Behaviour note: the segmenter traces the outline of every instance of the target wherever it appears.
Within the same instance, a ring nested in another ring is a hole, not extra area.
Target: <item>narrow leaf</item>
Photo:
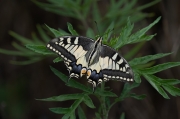
[[[48,98],[42,99],[38,99],[36,100],[47,101],[61,101],[74,100],[84,97],[84,94],[63,94],[65,95],[55,96]]]
[[[130,97],[136,98],[134,99],[141,100],[143,99],[147,96],[144,94],[140,95],[134,94],[136,93],[132,93],[131,92]]]
[[[46,32],[44,31],[40,25],[37,25],[37,29],[42,39],[46,42],[48,42],[50,39]]]
[[[28,44],[24,46],[28,47],[27,48],[37,53],[39,53],[45,55],[54,54],[48,50],[45,46],[41,45],[32,45]]]
[[[180,96],[180,88],[175,87],[171,85],[162,85],[163,88],[169,93],[173,96]]]
[[[82,109],[80,105],[78,107],[78,115],[79,119],[87,119],[83,109]]]
[[[57,114],[65,114],[71,109],[67,108],[55,107],[57,108],[49,108],[49,110]]]
[[[165,70],[173,67],[180,66],[180,62],[167,62],[169,63],[165,63],[154,66],[149,68],[145,68],[141,70],[139,70],[141,74],[152,74]]]
[[[24,44],[33,44],[32,40],[24,37],[12,31],[9,31],[9,34],[15,38],[17,38],[15,39],[23,43]]]
[[[150,61],[164,57],[169,55],[172,53],[160,53],[158,54],[145,56],[143,57],[135,58],[129,62],[130,66],[133,66],[147,63]]]
[[[64,60],[60,57],[58,57],[53,60],[54,63],[57,63]]]
[[[86,105],[91,108],[95,108],[95,107],[91,99],[88,95],[84,95],[84,100],[83,100]]]
[[[70,35],[78,35],[78,33],[74,30],[72,25],[69,23],[67,23],[69,32],[72,34]]]
[[[114,93],[110,91],[103,91],[98,88],[97,88],[95,92],[93,93],[96,95],[104,97],[116,97],[118,96]]]
[[[170,99],[166,92],[163,90],[164,89],[160,87],[160,83],[157,81],[155,77],[152,76],[154,75],[150,75],[146,74],[147,75],[143,75],[147,80],[158,92],[159,93],[165,98],[168,99]]]
[[[123,112],[120,117],[120,119],[125,119],[125,113]]]
[[[65,77],[65,75],[54,68],[52,67],[50,67],[54,74],[57,75],[60,79],[66,83],[68,84],[66,85],[68,86],[76,88],[84,91],[90,93],[92,93],[92,89],[91,89],[84,85],[74,80],[71,80],[67,83],[68,78],[66,75]]]
[[[134,73],[134,79],[136,83],[141,83],[141,79],[139,74],[135,72]]]
[[[70,110],[61,118],[63,119],[67,119],[74,113],[75,113],[76,108],[78,107],[83,100],[83,97],[77,100],[71,105]]]
[[[64,34],[57,30],[52,28],[45,24],[48,29],[53,33],[55,37],[63,36]]]

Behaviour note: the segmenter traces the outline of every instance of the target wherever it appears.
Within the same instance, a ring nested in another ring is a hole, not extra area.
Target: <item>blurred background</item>
[[[68,75],[68,74],[63,63],[58,63],[54,64],[52,61],[55,57],[43,57],[42,60],[26,65],[14,65],[12,61],[23,61],[27,59],[19,55],[7,55],[0,52],[0,119],[55,119],[60,118],[63,116],[52,113],[48,108],[55,107],[69,107],[72,102],[44,102],[36,100],[37,99],[45,98],[62,94],[77,92],[79,91],[68,87],[52,73],[49,67],[50,65],[62,71]],[[42,25],[46,24],[55,29],[61,28],[67,32],[67,22],[71,23],[74,27],[81,35],[85,35],[83,28],[83,22],[75,18],[53,13],[43,9],[38,6],[33,2],[29,0],[0,0],[0,48],[13,51],[17,50],[13,46],[14,41],[15,43],[22,44],[14,38],[12,34],[16,33],[26,38],[31,39],[33,34],[36,33],[38,38],[38,34],[37,25]],[[162,18],[159,23],[154,26],[149,32],[151,34],[157,33],[153,40],[143,44],[142,48],[138,51],[137,56],[142,56],[160,53],[174,52],[173,54],[167,57],[160,59],[155,63],[161,63],[173,61],[180,61],[180,55],[179,51],[180,41],[180,0],[162,0],[153,5],[146,8],[140,11],[148,15],[141,19],[132,21],[135,23],[135,29],[139,29],[144,27],[153,22],[157,17],[162,16]],[[146,80],[142,79],[141,85],[133,91],[139,94],[147,94],[147,97],[143,100],[137,100],[129,98],[114,106],[110,113],[109,119],[118,119],[122,112],[125,112],[126,119],[180,119],[180,97],[172,97],[168,100],[163,98]],[[157,74],[160,78],[171,78],[180,79],[180,68],[176,67]],[[107,85],[112,88],[113,92],[120,94],[124,83],[117,83],[111,80]],[[98,8],[103,15],[111,2],[107,0],[98,0]],[[95,111],[94,109],[85,108],[86,116],[92,119]],[[151,2],[151,0],[137,0],[134,8]],[[125,55],[134,45],[128,45],[122,48],[121,54]],[[95,97],[92,97],[96,106],[99,103]],[[132,14],[122,17],[126,20]],[[97,19],[91,19],[90,16],[88,20],[94,21]],[[98,26],[103,26],[103,23],[98,23]],[[89,26],[93,26],[93,22],[90,22]],[[48,3],[46,0],[40,0],[43,2]],[[114,30],[118,32],[118,28]]]

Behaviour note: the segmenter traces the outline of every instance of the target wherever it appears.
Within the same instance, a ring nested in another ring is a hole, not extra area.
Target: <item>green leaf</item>
[[[95,111],[96,119],[102,119],[100,114],[96,112]]]
[[[34,44],[34,42],[32,42],[32,40],[24,37],[12,31],[10,31],[9,34],[15,38],[17,38],[15,39],[23,43],[24,44]]]
[[[74,113],[76,109],[80,104],[83,100],[83,97],[77,100],[71,105],[70,110],[61,118],[63,119],[67,119]]]
[[[147,39],[147,36],[146,38],[145,34],[151,27],[152,29],[152,25],[153,26],[157,23],[158,23],[161,18],[162,17],[158,17],[155,21],[146,27],[142,29],[130,36],[130,38],[127,43],[129,44],[130,43],[137,43],[137,42],[150,40],[154,35],[149,35],[152,36]]]
[[[176,79],[162,79],[158,81],[161,82],[159,83],[166,85],[164,84],[173,85],[180,84],[180,80]]]
[[[106,90],[103,91],[99,88],[98,87],[94,93],[95,95],[105,97],[116,97],[118,96],[114,93],[110,91],[104,91]]]
[[[134,79],[136,83],[141,83],[141,79],[139,74],[135,72],[134,73]]]
[[[0,47],[0,53],[8,55],[19,56],[29,56],[30,54],[29,53],[25,54],[23,53],[25,52],[15,51],[8,50],[2,49]]]
[[[170,99],[168,95],[167,94],[160,85],[161,85],[159,81],[158,83],[158,78],[152,75],[146,74],[143,75],[152,86],[165,98],[168,99]]]
[[[47,34],[42,28],[40,25],[37,25],[37,28],[38,32],[43,40],[46,42],[47,42],[51,39],[50,38]]]
[[[82,106],[78,106],[78,115],[79,119],[87,119],[85,114],[82,108],[80,107]]]
[[[145,68],[138,71],[142,74],[152,74],[165,70],[173,67],[180,66],[180,62],[167,62],[169,63],[165,63],[154,66],[149,68]]]
[[[67,108],[55,107],[57,108],[49,108],[49,110],[57,114],[65,114],[71,109]]]
[[[125,119],[125,113],[123,112],[120,117],[120,119]]]
[[[52,52],[48,50],[45,46],[39,45],[32,45],[29,44],[25,45],[27,48],[37,53],[39,53],[45,55],[54,54]]]
[[[64,60],[60,57],[58,57],[53,60],[54,63],[57,63]]]
[[[160,53],[158,54],[145,56],[143,57],[135,58],[129,62],[130,66],[132,66],[144,64],[149,62],[150,61],[164,57],[169,55],[172,53]]]
[[[136,98],[134,99],[141,100],[143,99],[147,96],[144,94],[140,95],[134,94],[136,93],[132,93],[131,92],[130,97]]]
[[[125,44],[126,44],[127,40],[129,37],[131,33],[134,26],[134,24],[131,24],[130,19],[128,18],[126,26],[122,28],[120,35],[119,39],[118,37],[117,39],[118,39],[117,43],[113,46],[111,46],[115,49],[118,49],[119,48]]]
[[[34,63],[39,61],[43,59],[39,57],[36,57],[29,60],[23,61],[10,61],[10,63],[17,65],[26,65]]]
[[[125,83],[125,84],[120,96],[118,98],[117,97],[115,101],[117,101],[115,102],[121,101],[128,97],[130,97],[130,91],[134,88],[138,87],[140,84],[139,83],[135,83],[134,81],[134,83],[130,85],[129,83]]]
[[[67,83],[68,78],[66,75],[65,77],[65,75],[54,68],[52,67],[50,67],[54,74],[58,76],[60,79],[66,83],[68,84],[66,85],[68,86],[82,90],[89,93],[92,93],[92,89],[91,89],[84,85],[74,80],[71,80]]]
[[[63,36],[64,34],[57,30],[52,28],[45,24],[48,29],[53,33],[55,37]]]
[[[70,35],[78,35],[78,33],[74,30],[72,25],[69,23],[67,23],[69,32],[72,34]]]
[[[42,99],[38,99],[36,100],[47,101],[61,101],[74,100],[84,97],[84,94],[63,94],[65,95],[55,96],[48,98]]]
[[[83,100],[86,105],[91,108],[95,108],[95,107],[91,99],[88,95],[84,95],[84,100]]]
[[[169,93],[173,96],[180,96],[180,88],[175,87],[171,85],[162,85],[163,88]]]

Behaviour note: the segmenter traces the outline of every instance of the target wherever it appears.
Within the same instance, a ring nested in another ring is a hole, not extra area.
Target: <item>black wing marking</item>
[[[131,81],[135,80],[133,78],[133,74],[132,70],[126,60],[119,54],[113,49],[105,45],[102,45],[101,47],[101,51],[99,59],[101,68],[102,69],[101,71],[103,76],[103,80],[106,81],[111,80],[109,79],[114,79],[122,81]]]
[[[78,36],[61,36],[63,37],[56,38],[52,40],[47,44],[47,48],[55,52],[63,58],[68,70],[70,74],[70,77],[74,77],[78,78],[78,77],[83,75],[87,73],[86,72],[88,66],[87,61],[88,63],[86,56],[85,58],[86,53],[87,55],[90,49],[91,50],[93,46],[94,42],[92,39],[86,37]]]

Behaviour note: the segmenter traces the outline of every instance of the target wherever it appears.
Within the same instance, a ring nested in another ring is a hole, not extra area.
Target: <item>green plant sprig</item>
[[[73,118],[75,114],[75,110],[78,110],[82,112],[84,110],[81,110],[80,103],[84,102],[89,108],[95,108],[93,102],[89,96],[92,95],[95,95],[99,100],[101,102],[100,111],[95,114],[96,116],[101,117],[104,119],[108,119],[108,114],[111,108],[117,103],[125,99],[130,97],[141,100],[145,98],[145,94],[139,95],[131,92],[132,89],[137,87],[140,85],[142,75],[152,86],[152,87],[156,89],[158,93],[162,95],[164,98],[169,99],[168,95],[165,91],[165,90],[170,94],[173,96],[179,96],[180,94],[180,89],[174,86],[175,85],[180,83],[180,81],[176,79],[162,79],[154,75],[155,73],[180,65],[180,62],[170,62],[153,66],[146,65],[157,59],[162,58],[171,54],[173,53],[158,53],[160,54],[150,55],[146,56],[132,59],[129,63],[132,68],[135,75],[134,77],[135,81],[133,84],[125,83],[124,87],[120,96],[118,96],[112,92],[110,91],[106,91],[106,89],[104,83],[101,86],[101,88],[98,87],[94,94],[92,92],[92,89],[72,79],[67,83],[67,81],[68,77],[52,67],[51,68],[51,69],[54,73],[56,75],[64,82],[65,82],[67,86],[81,90],[82,90],[82,93],[78,94],[68,94],[42,99],[40,100],[47,101],[60,101],[75,100],[71,107],[67,108],[55,107],[57,108],[51,108],[49,109],[55,113],[62,114],[64,114],[63,119]],[[129,35],[128,34],[126,38],[130,40],[123,40],[123,44],[118,46],[122,46],[131,43],[137,43],[133,41],[136,37],[140,39],[138,42],[148,41],[147,40],[143,38],[143,39],[137,35],[133,35],[138,33],[140,36],[144,36],[149,37],[149,36],[144,34],[148,31],[143,29],[148,29],[151,27],[161,19],[157,18],[150,26],[144,28],[133,34],[131,33],[132,29],[128,30],[130,28],[132,28],[133,24],[128,24],[125,28],[124,26],[122,32],[127,31]],[[70,33],[73,33],[77,34],[77,33],[70,24],[69,22],[68,24]],[[51,32],[55,32],[52,34],[57,34],[58,31],[52,28],[48,27]],[[119,38],[118,39],[112,39],[109,41],[111,45],[113,41],[114,40],[118,41],[119,42],[123,39]],[[40,51],[36,51],[36,47],[34,44],[34,51],[41,53],[41,49],[37,49],[40,50]],[[106,101],[110,99],[108,98],[114,98],[114,101]],[[129,37],[133,36],[134,38],[133,39],[129,38]],[[31,51],[33,48],[33,46],[31,46]],[[116,47],[113,44],[112,47]],[[144,32],[139,32],[139,31],[143,31]],[[105,38],[107,37],[109,36],[105,36]],[[121,32],[120,35],[122,34]],[[150,40],[152,39],[147,39]]]

